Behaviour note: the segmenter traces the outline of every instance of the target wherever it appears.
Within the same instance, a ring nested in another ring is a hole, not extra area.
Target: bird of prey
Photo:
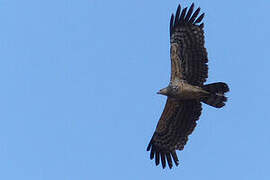
[[[170,21],[170,46],[171,68],[171,76],[169,84],[166,88],[161,89],[158,93],[167,96],[167,101],[154,133],[146,150],[150,152],[150,159],[155,159],[156,166],[161,162],[163,168],[165,168],[167,163],[170,169],[173,167],[173,160],[176,165],[180,164],[175,150],[183,150],[184,147],[188,140],[188,136],[192,133],[196,125],[196,121],[198,120],[202,110],[202,102],[216,108],[220,108],[224,106],[227,99],[224,94],[230,90],[226,83],[220,82],[209,84],[204,84],[208,75],[208,60],[206,48],[204,46],[204,23],[201,23],[204,17],[204,13],[200,15],[200,7],[193,14],[194,6],[194,2],[189,9],[186,7],[181,10],[180,4],[177,9],[176,14],[172,14]]]

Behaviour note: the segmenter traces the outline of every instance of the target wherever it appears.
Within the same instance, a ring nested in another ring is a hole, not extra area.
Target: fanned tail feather
[[[202,99],[203,102],[211,106],[218,108],[220,108],[224,106],[227,99],[224,94],[229,91],[229,88],[227,84],[222,82],[217,82],[219,83],[214,83],[205,85],[201,88],[204,88],[202,89],[210,93],[208,96]]]

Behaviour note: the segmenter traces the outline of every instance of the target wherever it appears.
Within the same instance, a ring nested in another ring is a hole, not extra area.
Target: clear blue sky
[[[270,1],[263,0],[253,1],[240,1],[230,0],[224,1],[194,0],[196,7],[200,6],[205,15],[205,25],[206,45],[209,57],[209,82],[224,81],[228,83],[231,89],[227,106],[222,109],[215,109],[204,105],[203,113],[194,132],[184,150],[178,153],[181,165],[171,170],[156,167],[150,159],[146,147],[153,133],[165,103],[166,98],[155,93],[168,84],[170,71],[168,26],[171,13],[176,11],[177,5],[190,5],[192,1],[152,1],[138,0],[134,1],[74,0],[0,0],[0,88],[0,180],[75,180],[108,179],[138,180],[151,179],[174,179],[201,180],[217,179],[221,180],[236,179],[252,180],[256,179],[269,180],[270,176],[269,168],[270,156],[269,75],[270,60],[269,53],[270,32],[269,15]]]

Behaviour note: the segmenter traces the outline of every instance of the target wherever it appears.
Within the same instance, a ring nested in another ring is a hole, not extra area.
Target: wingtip
[[[199,23],[201,22],[205,15],[205,13],[202,13],[196,20],[194,23],[194,24]]]
[[[155,154],[155,162],[156,166],[158,166],[160,162],[160,156],[159,152],[156,151]]]
[[[161,158],[162,166],[163,170],[166,166],[165,154],[163,153],[161,153]]]
[[[170,29],[170,33],[171,35],[174,25],[175,21],[174,20],[174,14],[172,13],[170,21],[170,27],[169,31]]]
[[[201,13],[203,14],[200,16],[204,17],[205,15],[205,13]]]
[[[176,13],[180,13],[181,9],[181,5],[179,4],[177,7]]]
[[[151,161],[154,157],[155,152],[154,151],[153,146],[151,149],[150,156]]]
[[[193,14],[189,21],[189,22],[193,24],[200,11],[200,8],[197,8],[195,12]]]
[[[179,20],[179,24],[182,24],[184,21],[186,15],[187,7],[186,7],[182,10]]]
[[[172,23],[174,19],[174,14],[172,12],[170,20]]]
[[[190,8],[194,8],[194,2],[192,3]]]
[[[176,11],[174,23],[176,26],[179,22],[179,17],[181,9],[181,5],[179,4]]]
[[[180,11],[181,9],[181,7],[180,3],[177,7],[177,11]]]
[[[182,11],[182,12],[185,17],[186,12],[188,8],[189,7],[185,7]]]
[[[202,29],[204,28],[204,23],[202,23],[198,26]]]
[[[149,143],[146,150],[149,151],[150,151],[151,145],[151,143]]]
[[[189,21],[194,9],[194,2],[190,7],[187,13],[185,18],[185,22],[189,22]]]
[[[179,165],[179,161],[177,155],[175,151],[174,151],[171,153],[173,158],[174,162],[176,165],[177,167]]]

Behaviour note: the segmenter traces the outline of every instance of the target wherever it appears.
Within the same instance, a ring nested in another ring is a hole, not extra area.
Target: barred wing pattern
[[[188,135],[192,133],[196,125],[196,121],[198,120],[202,110],[200,102],[196,100],[178,101],[168,98],[163,112],[156,128],[156,130],[147,148],[149,152],[151,149],[150,155],[150,159],[153,159],[155,156],[155,161],[156,165],[159,165],[161,159],[162,167],[165,168],[166,166],[166,160],[170,169],[173,165],[172,158],[177,166],[179,164],[177,155],[176,154],[176,150],[182,150],[188,139]]]
[[[178,7],[175,16],[172,15],[170,23],[171,58],[171,81],[178,79],[184,80],[189,84],[198,86],[202,85],[206,81],[208,68],[207,65],[207,53],[204,47],[204,39],[203,24],[198,24],[202,21],[204,14],[199,16],[200,7],[192,14],[194,7],[193,3],[186,14],[187,8],[184,8],[181,13],[181,9],[180,4]],[[147,148],[150,153],[150,158],[155,160],[156,166],[161,162],[163,169],[167,163],[170,169],[173,166],[172,159],[177,166],[179,164],[176,150],[182,150],[188,139],[188,135],[190,135],[194,129],[201,113],[201,103],[197,100],[176,101],[168,97],[164,110],[160,118],[153,136]]]
[[[170,30],[171,52],[171,65],[172,63],[171,71],[171,80],[174,80],[176,78],[186,80],[188,84],[199,86],[203,85],[203,84],[208,76],[208,68],[207,64],[208,60],[207,56],[207,52],[204,46],[204,33],[203,29],[204,25],[203,23],[200,24],[204,16],[204,13],[197,18],[201,9],[199,7],[193,14],[194,5],[193,3],[186,14],[187,8],[184,8],[181,12],[181,6],[179,5],[176,12],[175,16],[172,14],[170,22]]]

